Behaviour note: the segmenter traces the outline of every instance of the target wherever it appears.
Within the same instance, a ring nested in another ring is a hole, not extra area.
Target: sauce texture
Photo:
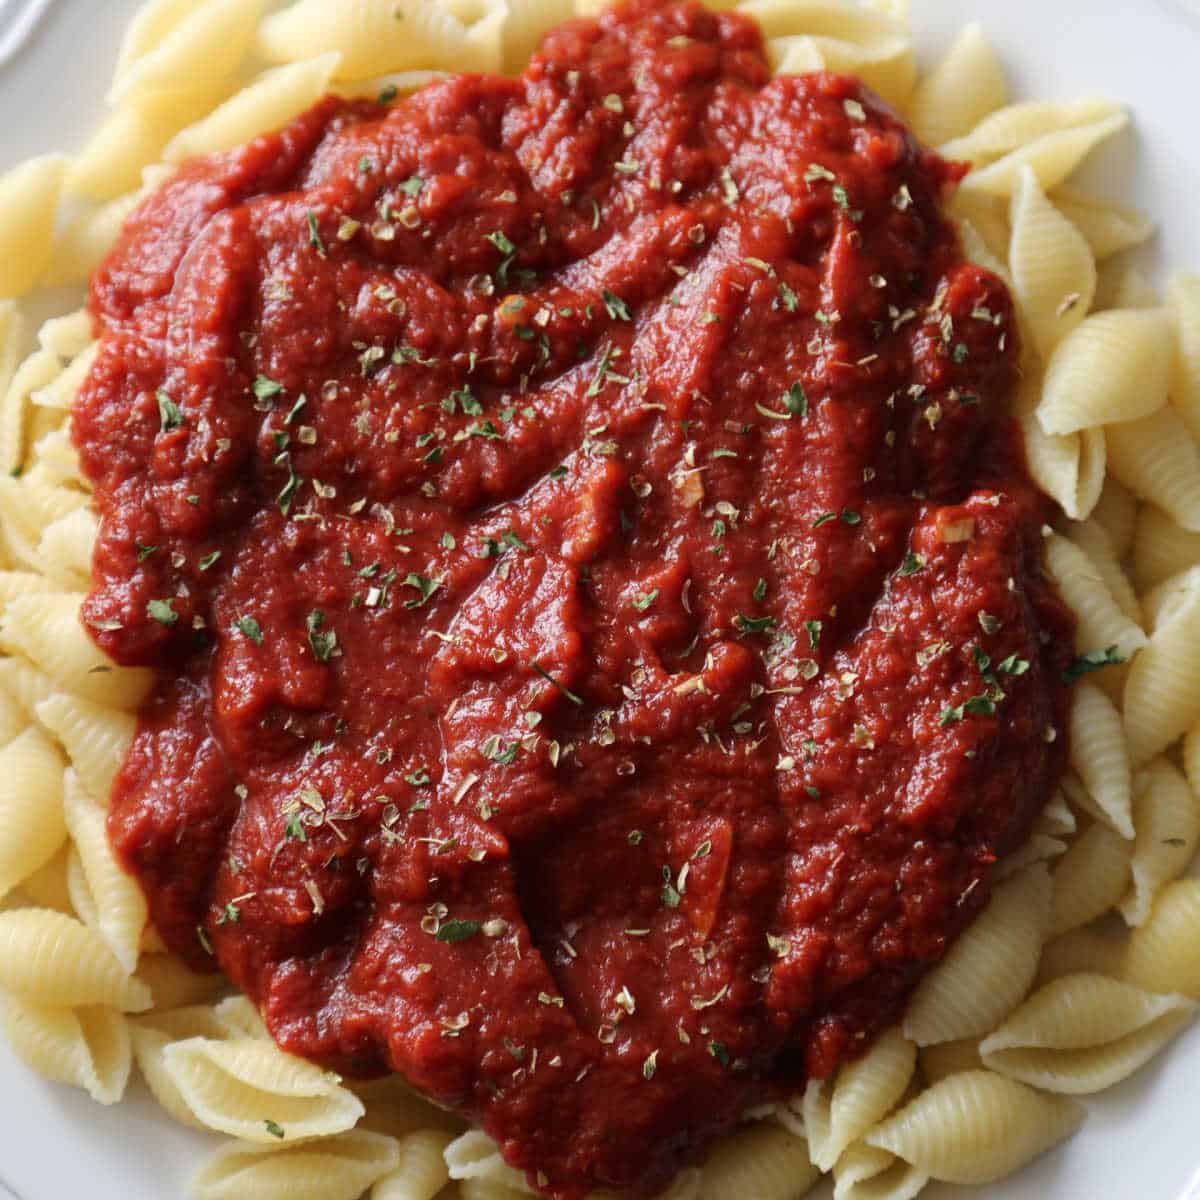
[[[218,966],[258,1003],[282,1047],[355,1075],[395,1070],[432,1098],[478,1120],[540,1188],[567,1200],[603,1185],[649,1195],[754,1106],[829,1072],[901,1015],[911,988],[987,901],[995,858],[1019,846],[1062,771],[1071,620],[1042,572],[1043,502],[1005,409],[1018,353],[1011,301],[999,279],[966,262],[938,203],[960,172],[920,148],[888,108],[853,79],[828,75],[773,79],[752,21],[687,3],[643,3],[553,32],[522,79],[451,78],[390,106],[328,100],[281,132],[184,169],[142,205],[92,287],[102,351],[77,406],[73,431],[103,519],[85,621],[114,659],[162,671],[113,794],[109,831],[170,947],[200,969]]]

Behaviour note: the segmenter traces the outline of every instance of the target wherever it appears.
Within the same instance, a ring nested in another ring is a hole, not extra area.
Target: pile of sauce
[[[282,1047],[352,1074],[395,1070],[428,1095],[478,1121],[540,1188],[567,1200],[604,1185],[647,1196],[756,1105],[827,1074],[900,1016],[913,986],[986,902],[995,859],[1020,844],[1062,770],[1071,620],[1042,572],[1043,499],[1029,479],[1006,407],[1019,348],[1010,298],[997,278],[967,263],[939,203],[960,172],[920,148],[890,110],[852,78],[771,78],[760,32],[749,18],[645,1],[553,31],[521,79],[455,77],[393,104],[328,102],[238,152],[190,164],[141,206],[93,285],[92,308],[104,345],[76,409],[73,432],[103,520],[85,621],[117,662],[158,667],[161,677],[114,791],[109,831],[170,947],[201,969],[219,967],[258,1003]]]

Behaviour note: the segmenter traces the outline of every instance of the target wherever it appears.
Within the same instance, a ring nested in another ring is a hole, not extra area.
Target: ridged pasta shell
[[[820,1179],[821,1171],[811,1163],[806,1141],[771,1121],[744,1126],[726,1137],[714,1147],[703,1167],[696,1200],[725,1200],[733,1195],[754,1196],[764,1200],[798,1200]]]
[[[921,1072],[927,1083],[933,1084],[948,1076],[963,1071],[984,1069],[979,1052],[979,1038],[967,1038],[961,1040],[932,1045],[921,1049],[919,1059]]]
[[[1121,976],[1140,987],[1162,993],[1177,992],[1200,1000],[1200,880],[1184,879],[1165,885],[1156,898],[1147,921],[1132,932],[1121,965]]]
[[[1099,688],[1085,681],[1076,686],[1072,700],[1070,719],[1071,763],[1099,810],[1105,823],[1123,838],[1132,839],[1134,835],[1132,816],[1132,775],[1129,752],[1119,711]],[[1102,629],[1090,635],[1103,640],[1107,635]]]
[[[284,1053],[272,1043],[244,1038],[227,1041],[195,1038],[172,1044],[162,1053],[166,1070],[191,1111],[207,1127],[251,1142],[266,1145],[340,1133],[352,1128],[363,1114],[363,1105],[352,1093],[341,1087],[337,1077],[303,1060]]]
[[[1055,190],[1050,197],[1055,206],[1086,239],[1096,259],[1101,260],[1143,243],[1153,236],[1156,227],[1150,219],[1138,211],[1095,198],[1083,192],[1064,186]]]
[[[988,1033],[1022,999],[1032,982],[1050,916],[1051,884],[1045,866],[1037,865],[997,887],[986,909],[954,943],[943,962],[924,978],[915,992],[902,1027],[904,1035],[920,1046]]]
[[[505,1162],[496,1143],[480,1129],[470,1129],[451,1142],[446,1148],[445,1157],[451,1179],[458,1180],[483,1180],[519,1191],[526,1190],[524,1176]]]
[[[358,1082],[350,1081],[347,1085],[363,1101],[367,1111],[359,1126],[399,1138],[419,1130],[438,1129],[456,1136],[464,1132],[466,1126],[462,1118],[436,1106],[403,1083],[398,1076],[392,1075],[374,1081]]]
[[[20,895],[32,903],[35,907],[55,910],[69,916],[75,916],[69,893],[67,875],[69,844],[68,842],[49,862],[21,882]]]
[[[44,527],[38,547],[38,554],[48,575],[66,589],[87,588],[90,582],[92,553],[98,532],[98,521],[89,508],[79,508]]]
[[[916,1064],[917,1049],[898,1029],[890,1029],[880,1036],[866,1055],[843,1066],[831,1080],[810,1080],[805,1091],[802,1111],[812,1160],[821,1171],[830,1170],[846,1148],[886,1115],[905,1092]]]
[[[1013,1172],[1075,1132],[1085,1119],[1085,1109],[1064,1097],[1043,1095],[1024,1085],[988,1071],[968,1071],[949,1076],[922,1094],[866,1137],[868,1144],[888,1150],[937,1180],[963,1184],[985,1184]]]
[[[1154,504],[1143,504],[1138,511],[1136,530],[1132,545],[1132,561],[1134,580],[1139,591],[1145,593],[1200,561],[1200,533],[1185,530]]]
[[[834,1200],[913,1200],[929,1182],[929,1178],[910,1164],[886,1151],[857,1141],[844,1152],[833,1169],[834,1181]]]
[[[146,954],[139,963],[136,978],[148,988],[152,998],[154,1010],[171,1010],[209,1000],[221,993],[228,985],[220,973],[199,974],[192,971],[181,961],[167,954]]]
[[[32,289],[39,281],[48,263],[67,161],[62,155],[49,155],[27,161],[0,176],[0,299],[20,297]]]
[[[0,750],[0,900],[20,882],[52,860],[67,836],[63,810],[63,762],[52,743],[37,728],[29,728]]]
[[[1049,202],[1030,166],[1022,169],[1011,207],[1012,233],[1008,257],[1009,269],[1019,305],[1031,329],[1036,348],[1043,362],[1050,362],[1054,348],[1083,322],[1096,294],[1097,275],[1094,256],[1082,234]],[[1038,412],[1047,433],[1075,433],[1081,426],[1058,428],[1046,423],[1045,410],[1058,380],[1052,363],[1046,379],[1047,398]]]
[[[917,85],[908,108],[908,116],[918,137],[926,145],[937,146],[968,134],[985,118],[1008,102],[1008,90],[1002,68],[979,23],[971,23],[964,27],[945,56]]]
[[[450,1134],[440,1131],[426,1129],[406,1135],[398,1142],[399,1164],[395,1170],[374,1184],[368,1200],[433,1200],[449,1182],[449,1173],[444,1158],[444,1150],[452,1139]]]
[[[72,918],[56,912],[39,909],[24,909],[0,914],[0,987],[36,1004],[58,1007],[108,1006],[127,1012],[145,1011],[151,1003],[149,989],[137,979],[131,979],[97,933]]]
[[[226,1037],[259,1039],[270,1041],[270,1036],[260,1012],[248,996],[236,995],[222,1000],[213,1011],[214,1018]]]
[[[1083,551],[1100,576],[1106,588],[1128,618],[1144,628],[1141,606],[1133,587],[1121,563],[1121,557],[1109,533],[1094,516],[1086,521],[1070,523],[1066,529],[1069,539]]]
[[[1194,438],[1200,439],[1200,274],[1176,275],[1171,282],[1168,293],[1168,301],[1173,333],[1173,348],[1171,382],[1171,396],[1174,404]]]
[[[25,1064],[47,1078],[83,1089],[100,1104],[113,1105],[120,1101],[126,1089],[132,1062],[130,1036],[125,1019],[112,1009],[87,1007],[76,1010],[43,1006],[11,996],[3,999],[3,1028],[12,1050]]]
[[[1107,452],[1110,469],[1117,479],[1141,498],[1155,504],[1184,528],[1194,532],[1200,532],[1200,451],[1174,406],[1166,406],[1144,419],[1109,426],[1106,430]]]
[[[1094,973],[1121,977],[1128,944],[1128,937],[1102,933],[1093,928],[1077,928],[1049,942],[1042,950],[1036,982],[1039,987],[1067,975],[1079,973]]]
[[[1132,844],[1101,823],[1095,823],[1074,842],[1057,866],[1053,875],[1054,892],[1050,936],[1056,936],[1086,924],[1112,909],[1126,894],[1130,880]]]
[[[979,1046],[983,1060],[990,1069],[1048,1091],[1067,1094],[1086,1094],[1106,1089],[1136,1071],[1194,1019],[1198,1004],[1178,995],[1153,995],[1133,986],[1095,974],[1076,974],[1057,979],[1033,995]]]
[[[505,71],[514,74],[523,70],[547,30],[564,22],[574,16],[574,0],[509,0],[508,13],[503,32],[503,62]]]
[[[333,51],[341,56],[337,77],[351,79],[460,62],[466,49],[466,32],[460,22],[435,0],[344,0],[332,7],[323,0],[302,0],[265,18],[258,30],[258,51],[268,62],[291,63]]]
[[[948,158],[979,164],[989,163],[1049,134],[1081,128],[1117,114],[1122,110],[1118,104],[1102,97],[1084,97],[1067,102],[1045,101],[1025,101],[1009,105],[992,113],[982,120],[965,136],[940,146],[939,153]]]
[[[44,727],[56,736],[64,747],[83,786],[90,794],[107,803],[113,780],[129,748],[136,730],[136,718],[131,714],[91,702],[69,694],[58,693],[35,706],[36,715]]]
[[[364,1131],[355,1131],[309,1143],[276,1149],[231,1142],[211,1157],[194,1177],[190,1195],[196,1200],[275,1200],[358,1200],[376,1181],[396,1169],[400,1151],[395,1140]]]
[[[11,654],[23,655],[63,688],[96,703],[132,709],[144,699],[153,683],[153,673],[147,669],[116,667],[93,643],[80,622],[79,609],[82,597],[72,594],[17,597],[5,607],[0,646]]]

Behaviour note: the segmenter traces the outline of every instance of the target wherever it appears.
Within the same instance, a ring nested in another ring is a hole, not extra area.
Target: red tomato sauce
[[[852,78],[772,78],[755,24],[690,3],[636,6],[554,31],[521,79],[451,78],[391,106],[327,100],[280,133],[187,167],[142,205],[92,287],[103,349],[75,412],[74,434],[103,519],[86,619],[98,643],[118,661],[162,670],[113,795],[110,833],[170,947],[198,967],[218,966],[256,1001],[283,1047],[355,1075],[394,1070],[439,1102],[478,1120],[540,1187],[564,1199],[603,1185],[648,1195],[757,1104],[829,1072],[899,1017],[914,984],[986,902],[995,858],[1019,846],[1062,771],[1071,620],[1042,572],[1043,499],[1028,478],[1006,403],[1016,370],[1017,328],[1001,281],[966,261],[939,203],[960,172],[920,148],[890,110]]]

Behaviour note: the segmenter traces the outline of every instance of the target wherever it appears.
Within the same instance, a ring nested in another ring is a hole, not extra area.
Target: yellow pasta
[[[270,1035],[259,1011],[250,999],[242,994],[229,997],[217,1004],[213,1010],[213,1015],[219,1027],[224,1031],[223,1036],[238,1038],[244,1037],[270,1040]]]
[[[833,1169],[834,1181],[834,1200],[913,1200],[929,1182],[929,1177],[889,1152],[858,1142],[846,1150]]]
[[[132,714],[98,705],[66,693],[58,693],[37,705],[35,711],[38,719],[63,745],[86,790],[95,797],[107,801],[113,780],[131,743],[136,727],[136,719]]]
[[[69,916],[75,916],[70,898],[67,874],[68,866],[69,842],[49,862],[22,880],[18,896],[36,907],[55,910]]]
[[[1091,315],[1057,349],[1047,368],[1044,397],[1037,416],[1047,434],[1067,434],[1084,428],[1144,418],[1166,405],[1169,378],[1170,324],[1163,309],[1117,310]]]
[[[1182,879],[1169,884],[1157,894],[1147,921],[1133,931],[1120,962],[1120,976],[1147,990],[1164,993],[1178,992],[1200,1000],[1200,879]]]
[[[434,0],[346,0],[333,7],[321,0],[300,0],[263,20],[258,32],[258,50],[269,62],[288,63],[335,51],[340,57],[337,76],[352,79],[461,62],[467,49],[466,33],[461,22]]]
[[[151,1004],[149,989],[138,980],[130,978],[99,935],[76,920],[56,912],[37,909],[24,909],[0,914],[0,987],[32,1002],[56,1007],[109,1006],[128,1012],[145,1011]]]
[[[1200,691],[1194,686],[1200,671],[1200,570],[1189,572],[1188,585],[1167,599],[1159,612],[1149,642],[1130,666],[1123,699],[1124,722],[1133,764],[1140,765],[1155,757],[1200,720]]]
[[[1132,817],[1132,779],[1129,749],[1126,744],[1120,713],[1099,688],[1084,681],[1076,687],[1072,703],[1070,724],[1071,762],[1106,823],[1126,840],[1134,837]]]
[[[18,596],[5,607],[0,646],[10,654],[21,654],[65,689],[88,700],[121,708],[135,708],[148,694],[154,678],[149,670],[114,666],[94,644],[82,626],[79,617],[81,595]]]
[[[154,1010],[169,1010],[210,1000],[221,993],[228,986],[222,976],[216,973],[202,975],[192,971],[181,961],[168,954],[146,954],[140,961],[135,978],[148,989]]]
[[[509,10],[503,33],[503,63],[505,72],[516,73],[522,71],[546,30],[574,16],[574,0],[509,0]]]
[[[1065,186],[1057,188],[1050,197],[1056,207],[1079,231],[1087,241],[1096,259],[1104,259],[1149,240],[1154,234],[1154,224],[1140,212],[1110,202],[1098,200],[1084,192]]]
[[[1078,974],[1061,977],[1031,996],[1003,1025],[980,1044],[984,1064],[994,1071],[1051,1092],[1084,1095],[1110,1087],[1142,1066],[1194,1019],[1198,1004],[1178,995],[1155,995],[1101,975]]]
[[[989,42],[978,24],[972,23],[964,28],[944,58],[920,82],[913,95],[907,112],[917,136],[927,145],[938,146],[967,134],[986,117],[1007,103],[1008,91],[1003,71]]]
[[[1133,543],[1132,564],[1134,581],[1140,593],[1145,593],[1200,561],[1200,533],[1185,530],[1153,504],[1144,504],[1138,512],[1136,531]]]
[[[1195,855],[1200,839],[1200,806],[1187,780],[1168,760],[1159,758],[1139,774],[1135,787],[1134,822],[1137,833],[1131,863],[1132,891],[1121,905],[1121,911],[1129,925],[1140,925],[1148,918],[1155,896],[1162,886],[1181,875]]]
[[[307,110],[327,91],[340,59],[334,52],[268,71],[198,122],[184,129],[170,141],[163,153],[168,163],[178,163],[192,157],[232,149],[245,144],[262,134],[278,128]]]
[[[695,1200],[723,1200],[736,1195],[757,1197],[761,1200],[798,1200],[820,1179],[821,1171],[811,1163],[805,1141],[777,1124],[764,1122],[744,1126],[717,1145],[704,1164]]]
[[[1079,973],[1093,973],[1121,977],[1129,939],[1127,934],[1116,935],[1111,932],[1102,932],[1093,927],[1073,930],[1050,942],[1044,947],[1038,969],[1036,984],[1041,986],[1067,975]]]
[[[1171,368],[1171,400],[1195,439],[1200,439],[1200,275],[1178,275],[1171,282],[1168,299],[1173,331],[1173,352]]]
[[[982,1069],[983,1064],[979,1054],[979,1038],[967,1038],[955,1041],[936,1044],[924,1048],[920,1051],[919,1064],[922,1076],[927,1083],[933,1084],[950,1075],[963,1071]]]
[[[1155,504],[1186,529],[1200,533],[1200,450],[1173,406],[1166,406],[1144,419],[1109,426],[1106,432],[1108,461],[1111,470],[1118,480],[1141,498]]]
[[[133,192],[117,198],[96,210],[82,213],[66,225],[55,240],[45,278],[49,286],[58,287],[85,282],[112,250],[126,221],[143,198],[141,192]]]
[[[31,290],[39,281],[49,261],[50,249],[67,160],[56,154],[28,161],[0,176],[0,299],[19,297]]]
[[[1086,519],[1097,505],[1105,479],[1106,461],[1106,441],[1102,431],[1091,429],[1065,436],[1046,434],[1036,416],[1036,406],[1042,385],[1038,376],[1028,376],[1024,382],[1016,401],[1014,413],[1024,437],[1026,457],[1030,472],[1037,485],[1056,501],[1068,517],[1077,520]]]
[[[75,1010],[48,1007],[13,997],[1,1000],[4,1032],[13,1051],[21,1060],[47,1078],[83,1089],[98,1103],[109,1105],[119,1102],[124,1095],[132,1064],[130,1036],[126,1021],[120,1013],[108,1008],[82,1008]]]
[[[1080,548],[1059,535],[1051,535],[1046,542],[1047,562],[1064,598],[1074,611],[1078,620],[1076,644],[1082,654],[1115,646],[1121,659],[1129,659],[1146,645],[1147,639],[1143,630],[1128,617],[1105,587],[1100,573]]]
[[[1016,299],[1032,331],[1033,341],[1043,362],[1050,362],[1055,347],[1083,322],[1095,295],[1097,276],[1094,257],[1083,235],[1049,202],[1030,166],[1023,168],[1012,200],[1011,215],[1012,232],[1008,261]],[[1047,400],[1038,412],[1047,433],[1072,433],[1083,426],[1056,428],[1044,419],[1057,377],[1053,362],[1046,379]]]
[[[340,1133],[352,1128],[365,1111],[360,1101],[333,1076],[312,1064],[285,1053],[269,1042],[245,1038],[227,1041],[197,1038],[171,1044],[163,1053],[164,1067],[194,1115],[207,1127],[255,1143],[269,1145]]]
[[[964,136],[939,147],[940,152],[946,157],[984,166],[1050,134],[1083,128],[1120,113],[1120,106],[1105,98],[1085,97],[1065,103],[1050,101],[1026,101],[1006,106],[990,114]]]
[[[392,1139],[364,1131],[354,1131],[314,1142],[278,1149],[230,1143],[211,1157],[194,1178],[192,1188],[193,1200],[356,1200],[378,1180],[396,1169],[400,1149]]]
[[[1100,823],[1096,823],[1077,839],[1058,864],[1053,875],[1054,891],[1050,935],[1056,936],[1088,923],[1112,909],[1127,893],[1131,876],[1131,843]]]
[[[527,1190],[523,1175],[504,1161],[496,1144],[488,1135],[477,1129],[470,1129],[448,1145],[445,1151],[445,1159],[452,1180],[478,1180],[502,1186],[519,1192]]]
[[[0,899],[4,898],[11,890],[54,858],[67,836],[63,810],[63,761],[51,743],[38,729],[30,728],[0,749]]]
[[[1144,626],[1143,613],[1132,583],[1126,573],[1110,535],[1094,516],[1083,522],[1069,524],[1065,531],[1070,540],[1083,551],[1100,576],[1105,587],[1129,619],[1140,626]]]
[[[969,1071],[951,1075],[922,1094],[866,1137],[868,1144],[888,1150],[937,1180],[966,1184],[982,1184],[1007,1175],[1074,1133],[1086,1115],[1080,1106],[1061,1097],[1045,1096],[1021,1084],[988,1071]]]
[[[433,1200],[449,1181],[449,1173],[444,1158],[444,1150],[452,1139],[448,1133],[434,1130],[423,1130],[407,1135],[398,1142],[399,1164],[394,1171],[377,1181],[371,1191],[369,1200]]]
[[[39,350],[23,361],[12,375],[0,401],[0,470],[10,475],[24,465],[26,444],[27,411],[31,396],[34,391],[47,385],[61,372],[61,364],[54,354]],[[8,322],[11,330],[14,323]]]
[[[902,1027],[904,1035],[920,1046],[986,1033],[1022,999],[1034,977],[1040,949],[1050,920],[1051,882],[1044,867],[1037,865],[997,887],[987,908],[952,946],[942,963],[926,976],[915,991]]]
[[[846,1148],[886,1115],[905,1092],[916,1064],[917,1048],[896,1028],[881,1035],[865,1056],[843,1066],[832,1080],[809,1080],[804,1096],[803,1115],[812,1161],[822,1171],[830,1170]]]

